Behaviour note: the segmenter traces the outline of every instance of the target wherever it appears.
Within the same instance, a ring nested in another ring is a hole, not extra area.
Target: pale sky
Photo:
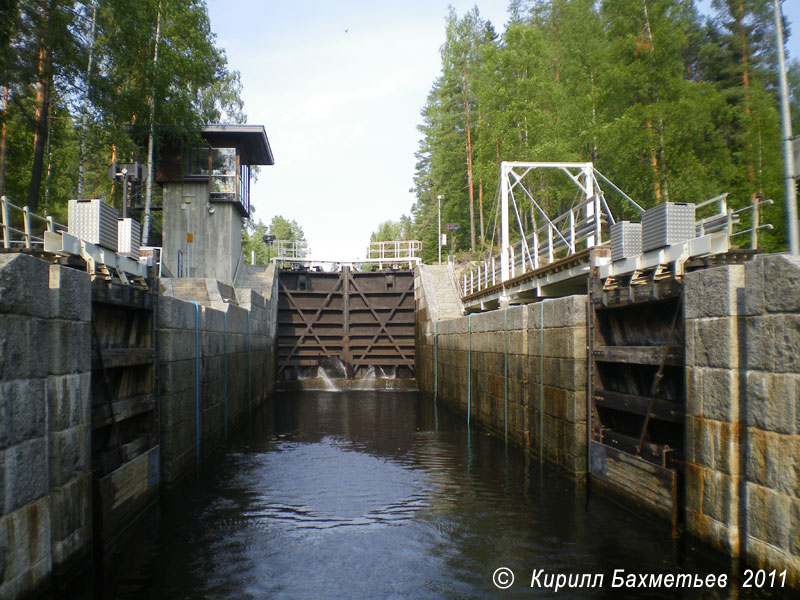
[[[256,208],[254,218],[268,223],[276,213],[297,221],[305,231],[314,259],[349,260],[363,257],[369,238],[380,222],[407,214],[416,198],[410,193],[419,138],[420,112],[441,66],[439,50],[444,40],[445,17],[450,4],[462,15],[477,3],[482,16],[491,20],[499,34],[505,28],[507,0],[403,0],[341,0],[337,2],[253,0],[208,0],[211,28],[217,35],[218,45],[226,50],[230,68],[240,71],[248,123],[264,125],[275,157],[275,166],[263,167],[258,180],[251,188],[251,202]],[[787,0],[782,7],[790,23],[800,23],[800,0]],[[792,56],[800,56],[800,28],[788,46]]]

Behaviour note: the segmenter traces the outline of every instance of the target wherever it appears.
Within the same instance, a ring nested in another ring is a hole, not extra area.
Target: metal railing
[[[140,256],[140,260],[144,259],[148,266],[152,266],[156,269],[157,275],[160,279],[162,277],[163,263],[163,247],[147,246],[142,246],[139,248]]]
[[[421,242],[416,240],[397,240],[391,241],[370,242],[365,254],[365,260],[400,260],[404,261],[410,258],[416,258],[421,250]]]
[[[309,253],[308,242],[305,240],[274,240],[271,244],[271,253],[272,257],[285,260],[306,258]]]
[[[279,266],[283,263],[283,268],[289,268],[293,270],[304,269],[337,272],[346,267],[353,268],[357,266],[362,267],[369,267],[377,264],[381,270],[387,265],[401,269],[407,264],[409,269],[413,269],[417,265],[421,263],[421,258],[417,257],[372,259],[340,260],[333,260],[306,258],[301,258],[289,260],[273,257],[271,261]]]
[[[509,246],[509,279],[552,263],[562,255],[574,254],[579,244],[596,235],[599,243],[603,243],[608,223],[614,222],[610,212],[600,214],[599,222],[591,215],[580,219],[576,218],[576,209],[584,208],[592,199],[541,226],[533,233]],[[750,233],[752,248],[757,248],[758,231],[774,229],[770,223],[760,224],[760,207],[774,204],[772,200],[760,198],[752,204],[736,210],[731,209],[728,205],[729,193],[725,193],[695,205],[696,213],[696,237],[702,237],[711,233],[724,232],[731,238]],[[476,293],[502,282],[498,253],[482,261],[463,275],[459,285],[463,297]],[[750,228],[736,230],[741,223],[741,215],[750,211]],[[565,230],[556,231],[559,223],[569,223]]]
[[[270,261],[280,267],[294,269],[318,269],[339,271],[344,267],[358,267],[367,269],[376,265],[381,270],[386,267],[393,268],[403,268],[407,265],[409,269],[420,263],[421,259],[418,255],[421,250],[421,241],[409,240],[378,242],[371,242],[366,251],[364,259],[352,260],[319,259],[308,257],[307,241],[297,242],[276,240],[273,244],[273,248],[277,248]]]
[[[696,237],[719,231],[726,231],[730,238],[750,233],[751,248],[756,249],[758,245],[758,231],[763,230],[773,230],[773,225],[768,223],[760,224],[760,207],[774,204],[773,200],[758,197],[754,203],[736,210],[731,209],[728,205],[728,199],[729,193],[725,193],[695,205],[697,214],[706,212],[707,206],[715,207],[716,212],[709,216],[698,218],[696,222]],[[750,228],[737,230],[736,227],[740,225],[742,213],[750,212]]]
[[[609,225],[616,222],[600,186],[601,180],[636,210],[643,212],[642,208],[589,163],[502,162],[500,179],[502,240],[500,252],[489,255],[466,273],[460,283],[462,295],[469,295],[496,285],[525,273],[539,269],[558,260],[602,243]],[[550,170],[563,174],[577,188],[580,199],[570,209],[551,219],[543,206],[538,202],[526,176],[542,170]],[[531,207],[532,231],[526,232],[516,196]],[[515,242],[510,242],[509,223],[515,219],[520,238]]]
[[[509,245],[509,279],[536,270],[561,258],[578,252],[581,245],[598,238],[598,230],[602,237],[607,230],[609,219],[604,213],[599,216],[585,214],[586,207],[595,201],[590,200],[564,213],[555,219],[544,224],[527,236]],[[501,283],[500,253],[497,253],[484,260],[468,273],[464,275],[461,284],[463,294],[467,295]]]
[[[26,206],[19,206],[12,203],[6,196],[1,196],[0,201],[0,225],[3,237],[3,248],[8,249],[19,247],[30,249],[36,248],[42,249],[44,244],[44,231],[54,232],[67,230],[66,226],[55,221],[52,216],[43,217],[34,213]]]

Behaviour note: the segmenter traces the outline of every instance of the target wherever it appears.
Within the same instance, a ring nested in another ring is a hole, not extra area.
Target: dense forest
[[[645,208],[666,201],[698,202],[728,191],[733,208],[750,205],[758,193],[775,200],[761,215],[776,228],[760,238],[764,250],[785,249],[783,172],[773,0],[711,0],[712,16],[701,15],[694,0],[511,0],[507,25],[501,36],[476,8],[460,17],[451,8],[441,51],[442,69],[422,110],[421,139],[417,157],[411,237],[423,240],[424,258],[429,262],[436,258],[437,195],[443,195],[442,221],[460,224],[455,249],[473,253],[488,248],[500,235],[493,235],[500,161],[592,161],[598,169]],[[542,181],[536,201],[553,209],[564,205],[566,190],[550,181]],[[800,64],[795,59],[790,68],[793,117],[799,116]]]
[[[762,248],[775,251],[786,246],[773,0],[710,0],[710,15],[701,14],[694,0],[511,0],[505,30],[500,33],[474,9],[463,15],[448,13],[441,54],[442,68],[423,109],[414,185],[417,200],[409,220],[382,225],[372,239],[394,235],[422,239],[426,260],[436,257],[436,197],[442,194],[442,221],[459,223],[456,250],[477,252],[493,244],[500,160],[590,161],[645,208],[664,201],[699,201],[728,191],[734,208],[750,204],[758,193],[776,201],[762,216],[776,228],[762,237]],[[201,125],[212,122],[245,122],[238,72],[229,69],[224,51],[216,45],[204,0],[82,0],[1,0],[0,17],[0,194],[64,222],[68,198],[106,197],[119,206],[122,186],[105,176],[112,161],[153,164],[163,144],[189,144]],[[800,131],[800,63],[793,60],[789,71],[795,131]],[[563,207],[567,192],[560,186],[544,180],[537,198],[544,206]],[[151,173],[147,182],[136,188],[134,203],[141,212],[159,192]]]
[[[164,144],[191,144],[203,123],[244,122],[238,72],[229,69],[224,51],[216,46],[204,0],[141,0],[134,2],[119,0],[1,0],[0,5],[0,94],[3,100],[0,121],[0,190],[15,203],[66,222],[66,203],[69,198],[106,197],[120,206],[121,184],[112,182],[106,175],[110,162],[139,162],[150,167]],[[152,184],[152,167],[147,182],[136,186],[134,203],[142,211],[160,187]]]

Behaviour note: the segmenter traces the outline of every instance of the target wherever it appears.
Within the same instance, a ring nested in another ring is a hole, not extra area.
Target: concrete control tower
[[[181,150],[165,150],[157,176],[159,182],[163,187],[163,265],[170,276],[213,278],[232,286],[241,255],[241,234],[243,222],[250,214],[250,166],[255,165],[274,165],[274,159],[264,127],[260,125],[207,125],[200,132],[207,145]]]

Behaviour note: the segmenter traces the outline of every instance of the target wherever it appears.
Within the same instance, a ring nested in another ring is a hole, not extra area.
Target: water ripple
[[[265,526],[278,526],[299,530],[315,529],[322,530],[343,527],[365,527],[396,524],[412,519],[419,511],[430,507],[424,474],[385,458],[373,456],[335,438],[330,437],[316,443],[301,443],[288,441],[282,444],[279,452],[262,454],[245,472],[250,491],[243,493],[247,503],[240,513],[243,518]],[[238,485],[244,483],[240,477],[231,483]]]

